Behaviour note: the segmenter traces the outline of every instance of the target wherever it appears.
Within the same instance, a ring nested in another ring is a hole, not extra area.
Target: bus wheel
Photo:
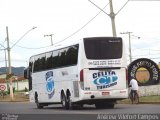
[[[69,94],[66,99],[66,103],[65,107],[68,111],[68,109],[72,109],[72,104]]]
[[[63,108],[66,108],[66,98],[64,93],[62,93],[61,96],[61,103]]]
[[[37,102],[36,104],[38,109],[42,109],[43,107],[43,105],[41,103]]]
[[[42,107],[44,106],[40,103],[39,103],[38,99],[38,95],[39,94],[35,93],[35,102],[37,106],[38,109],[44,108]]]
[[[79,104],[73,103],[71,99],[71,95],[69,93],[66,98],[66,106],[65,106],[67,110],[70,109],[72,110],[77,109],[82,109],[83,108],[83,104]]]

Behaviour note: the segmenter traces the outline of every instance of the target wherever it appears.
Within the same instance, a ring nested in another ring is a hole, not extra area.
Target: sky
[[[85,37],[112,36],[112,32],[111,21],[110,17],[95,6],[87,0],[22,0],[0,0],[0,45],[1,43],[0,52],[0,67],[5,67],[5,53],[3,49],[7,47],[6,36],[6,26],[8,26],[9,37],[9,41],[11,49],[11,66],[18,67],[22,66],[27,67],[30,56],[46,51],[51,50],[55,45],[51,46],[51,37],[44,37],[44,35],[52,34],[53,44],[62,41],[72,42],[74,40],[78,40]],[[127,57],[129,63],[129,38],[128,34],[119,34],[125,32],[131,32],[131,40],[132,56],[133,60],[144,57],[152,60],[159,64],[160,60],[160,21],[160,0],[117,0],[113,0],[113,5],[114,13],[118,13],[115,18],[117,36],[123,38],[126,47]],[[110,14],[109,4],[109,0],[90,0],[94,3],[101,8],[107,13]],[[129,1],[120,12],[118,12],[123,6],[127,1]],[[31,28],[36,27],[35,30]]]

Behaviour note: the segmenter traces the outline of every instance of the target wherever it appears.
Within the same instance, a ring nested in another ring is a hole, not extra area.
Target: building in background
[[[19,91],[28,90],[28,80],[26,79],[22,76],[13,76],[13,79],[12,83],[14,90]],[[0,74],[0,86],[5,86],[6,89],[5,90],[6,92],[9,88],[9,81],[6,80],[6,74]]]

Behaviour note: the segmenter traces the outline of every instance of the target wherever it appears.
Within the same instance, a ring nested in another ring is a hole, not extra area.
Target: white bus
[[[81,107],[85,104],[95,104],[96,108],[107,108],[105,107],[113,108],[117,100],[128,98],[127,77],[127,63],[125,53],[124,45],[122,39],[118,37],[92,37],[88,38],[84,38],[74,43],[61,44],[58,48],[54,49],[51,51],[46,52],[30,57],[29,64],[28,73],[29,85],[30,101],[36,103],[38,108],[42,108],[51,104],[61,104],[66,109],[70,109],[76,107]]]

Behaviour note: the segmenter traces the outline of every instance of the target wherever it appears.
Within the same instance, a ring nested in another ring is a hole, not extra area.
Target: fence
[[[157,95],[155,96],[160,95],[160,84],[156,85],[144,86],[140,86],[139,89],[139,95],[142,96],[150,96]]]

